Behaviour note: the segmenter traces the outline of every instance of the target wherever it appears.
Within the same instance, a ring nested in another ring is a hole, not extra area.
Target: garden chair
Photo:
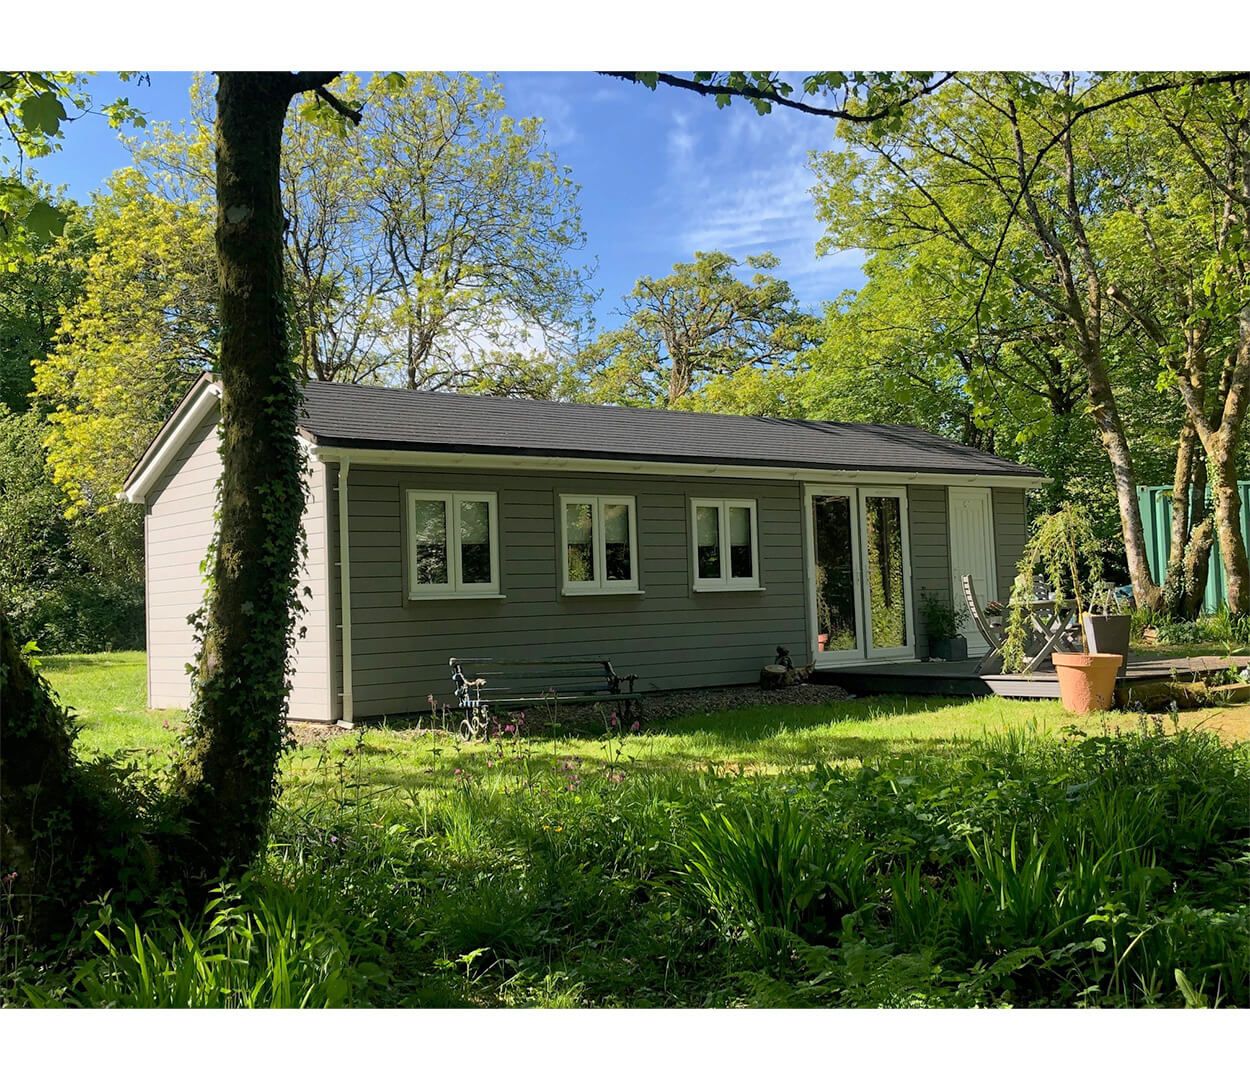
[[[989,646],[989,650],[981,659],[976,670],[976,674],[994,674],[1001,670],[1001,654],[1005,637],[992,625],[979,604],[971,576],[965,574],[961,579],[965,601],[976,628]]]

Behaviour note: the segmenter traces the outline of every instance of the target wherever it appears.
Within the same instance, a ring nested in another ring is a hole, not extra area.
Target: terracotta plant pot
[[[1113,700],[1117,672],[1123,659],[1122,654],[1100,653],[1056,653],[1051,658],[1057,673],[1062,703],[1068,711],[1081,714],[1109,709]]]

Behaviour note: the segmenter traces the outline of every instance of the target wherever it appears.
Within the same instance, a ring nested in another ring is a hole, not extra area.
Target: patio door
[[[865,655],[869,660],[911,657],[915,654],[911,596],[911,564],[907,523],[907,501],[905,487],[858,488],[860,527],[860,546],[863,553],[863,594]]]
[[[811,551],[815,618],[816,656],[821,665],[862,659],[864,655],[861,611],[862,585],[858,504],[854,488],[815,488],[809,490]]]
[[[914,657],[906,488],[810,487],[808,493],[813,636],[818,665]]]

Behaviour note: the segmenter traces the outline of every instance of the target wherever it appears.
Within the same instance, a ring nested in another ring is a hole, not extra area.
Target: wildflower
[[[526,718],[526,714],[524,710],[521,710],[517,715],[517,722],[518,726],[524,724]]]
[[[634,720],[630,727],[630,731],[636,733],[640,731],[640,721]]]
[[[507,724],[503,729],[504,733],[510,735],[515,733],[516,729],[515,725],[511,724]]]
[[[610,715],[609,720],[609,725],[614,728],[618,727],[619,722],[617,714],[614,710]]]
[[[335,835],[331,834],[328,839],[330,844],[336,844],[339,842],[339,838]]]
[[[453,775],[458,776],[462,775],[462,769],[456,768],[454,771]]]

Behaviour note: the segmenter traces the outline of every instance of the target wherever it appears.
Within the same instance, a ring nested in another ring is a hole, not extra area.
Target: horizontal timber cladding
[[[992,503],[998,599],[1003,602],[1008,602],[1017,573],[1017,566],[1022,556],[1027,539],[1027,517],[1025,492],[1021,490],[995,488],[992,492]]]
[[[221,470],[216,427],[218,414],[215,409],[190,436],[146,497],[145,560],[148,678],[148,706],[155,708],[185,708],[189,703],[190,684],[186,666],[195,659],[196,645],[188,617],[203,605],[201,566],[214,534],[215,483]]]
[[[145,555],[147,618],[148,700],[152,708],[187,708],[190,697],[190,679],[186,667],[195,660],[196,642],[188,618],[203,605],[204,583],[200,569],[213,537],[217,479],[221,472],[217,427],[220,412],[214,408],[188,439],[146,496]],[[289,716],[304,720],[332,720],[337,714],[331,670],[334,662],[328,612],[326,525],[326,466],[310,460],[306,474],[310,491],[303,522],[309,550],[300,575],[300,595],[305,610],[297,624],[293,653]]]
[[[602,656],[610,658],[620,673],[637,673],[639,690],[753,682],[781,644],[801,658],[807,649],[800,486],[797,482],[619,476],[568,471],[496,473],[352,465],[348,483],[355,713],[359,718],[424,709],[428,695],[451,701],[450,655],[519,658]],[[502,598],[408,599],[405,593],[403,492],[411,490],[497,492]],[[636,497],[639,585],[643,595],[561,595],[559,495],[628,495]],[[691,588],[689,500],[693,497],[756,499],[761,590],[695,593]],[[330,541],[337,560],[337,504],[331,503]]]
[[[928,656],[928,639],[922,611],[922,597],[925,592],[939,596],[946,603],[955,603],[951,593],[950,550],[947,493],[946,486],[908,486],[908,503],[912,573],[911,594],[917,643],[916,656]]]

